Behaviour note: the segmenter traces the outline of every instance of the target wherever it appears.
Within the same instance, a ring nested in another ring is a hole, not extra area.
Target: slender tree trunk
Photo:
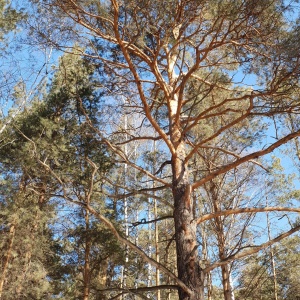
[[[157,262],[160,262],[159,243],[159,233],[158,222],[155,222],[155,233],[154,231],[155,237],[155,258]],[[153,151],[154,155],[153,159],[152,172],[154,175],[157,166],[156,165],[156,143],[157,142],[153,141]],[[154,219],[157,219],[158,217],[157,205],[156,194],[154,190],[153,205],[154,203]],[[156,286],[159,286],[160,284],[160,272],[158,268],[156,268],[155,277]],[[162,299],[161,298],[161,291],[158,289],[156,293],[157,299],[158,300]],[[153,186],[151,187],[155,188],[156,187],[155,182],[154,180],[153,182]]]
[[[3,288],[10,260],[12,252],[13,245],[15,234],[15,225],[11,225],[10,228],[9,233],[8,248],[7,246],[6,256],[5,256],[3,265],[1,277],[0,282],[0,299],[2,299]]]
[[[233,300],[232,297],[232,290],[230,282],[230,273],[228,269],[228,265],[226,265],[221,267],[222,274],[223,292],[224,296],[224,300]]]
[[[222,260],[226,259],[226,255],[225,244],[226,243],[224,231],[224,224],[222,218],[223,217],[216,217],[215,219],[215,223],[218,243],[219,251],[219,256],[220,260]],[[229,266],[227,265],[222,265],[221,267],[222,281],[224,300],[233,300],[233,293],[231,284],[230,279],[230,275]],[[214,211],[216,212],[220,211],[220,206],[217,188],[213,180],[210,184],[209,192],[212,199]]]
[[[90,254],[91,244],[89,232],[89,226],[90,228],[89,219],[89,213],[86,209],[85,214],[86,237],[85,244],[85,256],[83,274],[83,300],[87,300],[89,299],[90,289]]]
[[[152,225],[150,222],[148,225],[148,240],[147,253],[149,257],[152,257]],[[148,287],[152,286],[152,282],[153,270],[152,265],[148,263],[148,267],[147,265],[148,271],[147,285]],[[152,216],[151,213],[152,199],[150,198],[148,198],[148,220],[151,220]],[[149,294],[150,296],[150,293]]]
[[[159,223],[155,222],[155,245],[156,261],[159,262],[160,262],[159,245],[158,243],[159,239],[159,235],[158,224]],[[156,284],[157,286],[160,285],[160,272],[158,268],[156,268]],[[154,200],[154,217],[156,220],[157,216],[157,202],[155,198]],[[161,294],[159,289],[157,292],[157,300],[160,300],[161,298]]]
[[[270,254],[272,271],[273,277],[274,295],[274,300],[278,300],[278,289],[277,278],[275,262],[273,247],[271,244],[270,249]],[[268,236],[269,242],[272,238],[271,235],[270,222],[269,218],[269,214],[267,213],[266,215],[267,219]],[[268,206],[268,199],[266,199],[266,206]]]
[[[24,264],[22,272],[21,270],[22,277],[21,275],[22,279],[19,282],[18,286],[16,288],[16,299],[21,299],[21,296],[28,271],[30,270],[33,251],[35,248],[35,241],[37,240],[38,236],[38,232],[42,225],[41,222],[40,218],[40,214],[43,209],[47,199],[46,200],[47,179],[41,178],[41,182],[39,184],[38,190],[39,194],[38,201],[38,208],[33,219],[32,227],[30,231],[30,242],[25,252],[24,259]],[[23,190],[25,194],[26,189],[26,185],[25,184]]]
[[[212,284],[212,279],[211,272],[209,272],[206,274],[207,286],[207,300],[213,300],[212,297],[212,293],[213,289]]]
[[[208,259],[207,242],[207,237],[206,233],[205,228],[201,227],[202,246],[202,259],[205,261],[209,260]],[[212,283],[211,272],[208,272],[206,275],[206,284],[207,296],[207,300],[212,300]]]

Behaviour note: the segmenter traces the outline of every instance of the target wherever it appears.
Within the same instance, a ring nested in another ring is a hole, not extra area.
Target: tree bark
[[[270,249],[270,255],[272,272],[273,276],[274,296],[274,300],[278,300],[278,291],[277,276],[276,272],[275,259],[274,254],[273,247],[271,244]],[[271,239],[271,233],[270,224],[269,215],[267,212],[266,216],[267,220],[268,238],[269,242]],[[266,199],[266,204],[268,207],[268,199]]]
[[[179,288],[179,300],[202,300],[204,296],[204,277],[198,261],[198,255],[196,235],[196,223],[193,211],[193,206],[190,186],[186,181],[185,175],[186,171],[181,170],[183,175],[181,180],[181,175],[175,177],[173,189],[174,202],[175,204],[174,210],[175,232],[177,255],[178,278],[182,281],[193,291],[193,295],[189,295],[184,291]],[[176,168],[179,165],[174,162],[174,172],[176,175]]]
[[[219,250],[219,257],[222,262],[227,256],[225,248],[226,244],[226,239],[225,235],[224,222],[220,216],[218,216],[214,219],[215,221],[215,229],[216,231]],[[229,266],[230,265],[226,264],[221,266],[222,281],[224,300],[233,300],[232,298],[233,293],[231,284],[230,279],[230,275]],[[220,204],[220,202],[216,185],[215,185],[214,181],[211,181],[210,184],[209,193],[213,203],[213,208],[215,213],[221,211]]]
[[[11,257],[13,245],[15,234],[15,225],[11,225],[10,227],[9,234],[9,238],[8,245],[4,262],[2,270],[1,278],[0,283],[0,299],[2,298],[3,288],[9,263]]]
[[[185,146],[183,141],[181,140],[180,127],[175,124],[171,129],[171,139],[176,151],[175,155],[172,156],[172,171],[173,175],[172,182],[172,190],[174,201],[174,211],[175,235],[177,254],[177,266],[179,279],[192,291],[191,295],[188,294],[179,287],[179,300],[204,300],[204,274],[199,264],[197,247],[198,248],[196,236],[197,224],[194,213],[194,206],[191,187],[189,180],[188,166],[185,162]],[[173,120],[174,120],[177,109],[175,104],[171,115]]]
[[[224,265],[222,266],[221,267],[222,274],[223,292],[224,296],[224,300],[233,300],[232,297],[232,289],[230,281],[230,273],[228,267],[228,265]]]

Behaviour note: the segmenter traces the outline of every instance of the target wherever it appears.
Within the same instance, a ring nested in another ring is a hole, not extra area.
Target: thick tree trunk
[[[194,213],[194,205],[191,190],[191,186],[189,183],[188,168],[186,164],[184,164],[185,151],[183,142],[178,142],[176,154],[178,155],[172,157],[173,184],[172,189],[174,200],[174,211],[175,233],[177,256],[177,262],[178,276],[190,289],[193,293],[189,295],[181,289],[179,289],[179,300],[204,300],[204,276],[199,264],[196,234],[197,225]],[[174,135],[176,139],[176,130]]]
[[[172,168],[172,190],[174,202],[174,212],[175,234],[177,257],[177,269],[179,279],[190,289],[191,293],[189,294],[181,288],[179,288],[179,300],[204,300],[204,274],[199,264],[197,238],[196,239],[197,225],[195,218],[195,213],[194,204],[188,169],[188,165],[185,161],[186,157],[186,147],[182,130],[183,129],[180,118],[180,114],[182,109],[182,102],[180,99],[179,94],[175,92],[176,82],[178,78],[175,70],[176,66],[178,46],[176,46],[170,51],[166,46],[167,61],[168,65],[167,69],[169,81],[169,89],[172,99],[168,99],[168,103],[170,123],[170,139],[173,147],[174,147],[171,160]]]
[[[193,291],[193,295],[189,295],[184,291],[179,289],[179,300],[200,300],[204,299],[204,277],[198,261],[198,256],[196,234],[196,224],[195,217],[193,213],[193,206],[190,188],[190,185],[186,183],[184,179],[180,179],[181,182],[174,182],[173,189],[173,193],[175,205],[174,213],[176,245],[177,253],[177,259],[178,277]]]

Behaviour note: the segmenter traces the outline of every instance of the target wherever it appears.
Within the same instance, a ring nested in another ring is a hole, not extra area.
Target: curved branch
[[[181,288],[187,293],[191,295],[193,292],[174,274],[168,269],[153,259],[146,255],[146,253],[133,243],[131,242],[127,239],[121,236],[117,230],[111,222],[105,217],[99,213],[89,205],[86,205],[79,203],[78,204],[82,205],[91,213],[98,219],[104,223],[110,230],[117,239],[122,243],[126,245],[130,248],[136,253],[140,255],[143,259],[145,261],[149,263],[157,268],[163,272],[175,281],[178,285]]]
[[[287,237],[300,230],[300,225],[299,225],[271,240],[260,245],[248,246],[244,247],[234,254],[221,261],[217,262],[214,263],[210,265],[203,270],[206,274],[207,273],[216,268],[220,266],[225,265],[229,263],[238,259],[245,258],[243,257],[249,256],[258,252],[261,250],[270,246],[277,242],[278,242]],[[246,248],[250,248],[249,250],[241,251]]]
[[[162,138],[165,142],[171,153],[174,154],[175,150],[173,145],[166,134],[152,116],[151,113],[150,108],[147,102],[140,77],[135,67],[129,54],[126,46],[124,42],[120,36],[118,27],[119,27],[118,21],[119,13],[119,6],[116,0],[111,0],[114,8],[114,31],[118,45],[119,45],[126,60],[129,66],[129,68],[135,80],[139,95],[144,107],[145,114],[147,118],[153,127],[156,131]],[[145,60],[151,66],[149,59],[144,58],[144,62]],[[134,53],[137,51],[133,51]]]
[[[120,291],[122,292],[112,298],[109,299],[111,300],[116,299],[120,299],[120,296],[129,293],[131,293],[142,298],[143,299],[150,299],[138,293],[140,292],[151,291],[155,291],[165,289],[178,289],[178,286],[174,285],[162,285],[158,286],[146,287],[134,288],[130,288],[126,289],[116,288],[100,290],[96,290],[100,292]]]
[[[142,225],[152,223],[158,222],[162,220],[174,218],[173,217],[172,215],[165,215],[167,216],[163,216],[159,218],[147,221],[145,220],[147,219],[141,219],[143,220],[132,223],[132,227],[137,227],[135,226]]]
[[[270,207],[258,208],[255,207],[251,208],[243,208],[231,209],[222,211],[218,211],[214,213],[207,214],[202,216],[197,220],[197,224],[199,224],[205,221],[218,217],[222,216],[226,216],[234,214],[251,213],[265,212],[276,211],[295,212],[296,212],[300,213],[300,208],[279,207]]]
[[[232,169],[233,169],[246,162],[260,157],[270,153],[282,145],[295,138],[296,137],[300,136],[300,130],[297,131],[292,133],[291,133],[277,141],[267,148],[263,150],[257,151],[243,157],[221,168],[220,169],[210,173],[210,174],[198,181],[193,184],[192,185],[192,189],[195,189],[199,187],[217,176],[225,173]]]
[[[60,184],[62,186],[63,196],[66,200],[70,202],[85,208],[87,210],[92,214],[99,220],[103,222],[106,226],[116,238],[117,240],[132,249],[136,253],[141,256],[143,260],[160,270],[175,281],[179,287],[187,293],[191,295],[193,293],[177,276],[164,266],[155,260],[151,258],[141,249],[139,247],[122,236],[120,234],[115,227],[111,221],[97,211],[87,203],[85,203],[71,199],[68,195],[63,181],[46,163],[41,161],[42,160],[37,159],[38,162],[53,175]]]
[[[125,291],[123,292],[129,291],[127,292],[135,291],[133,292],[146,291],[153,291],[165,289],[178,289],[178,286],[176,285],[160,285],[156,286],[146,287],[133,288],[129,288],[123,289],[119,287],[110,288],[104,289],[97,289],[97,291],[102,292],[120,291]]]

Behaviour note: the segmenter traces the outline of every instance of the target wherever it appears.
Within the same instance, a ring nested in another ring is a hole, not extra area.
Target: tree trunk
[[[221,217],[217,217],[213,220],[215,220],[215,227],[216,231],[219,250],[219,257],[221,261],[227,258],[225,247],[226,243],[226,241],[224,226],[224,221]],[[227,265],[222,265],[221,267],[222,281],[224,300],[233,300],[233,293],[231,284],[230,279],[230,275],[229,266]],[[215,185],[214,181],[211,181],[209,185],[209,193],[213,203],[214,212],[218,212],[221,211],[220,206],[220,202],[216,185]]]
[[[159,245],[159,235],[158,224],[156,221],[155,226],[155,253],[156,257],[155,257],[157,262],[160,262]],[[160,284],[160,272],[158,268],[156,268],[156,285],[159,286]],[[155,198],[154,199],[154,219],[157,219],[157,202]],[[161,294],[160,290],[157,290],[157,300],[160,300],[161,298]]]
[[[179,300],[200,300],[204,299],[203,277],[202,271],[199,265],[196,236],[196,225],[190,194],[190,185],[183,183],[173,185],[173,191],[175,206],[174,213],[176,246],[177,252],[177,259],[178,277],[193,291],[193,295],[189,295],[184,291],[179,288]]]
[[[207,237],[205,227],[204,229],[202,225],[201,228],[202,246],[202,260],[207,261],[209,260],[208,256],[207,243]],[[210,271],[205,274],[206,278],[206,286],[207,296],[207,300],[212,300],[212,282],[211,273]],[[194,196],[194,201],[196,201],[196,200]]]
[[[0,299],[2,298],[3,288],[9,263],[12,252],[14,238],[15,236],[15,226],[13,225],[11,225],[9,232],[9,238],[8,245],[4,262],[2,270],[1,278],[0,283]]]
[[[44,222],[42,225],[40,217],[47,199],[46,200],[47,179],[41,177],[41,181],[38,185],[37,191],[39,192],[38,203],[38,208],[35,213],[32,224],[32,227],[30,231],[30,242],[27,246],[24,255],[24,263],[23,270],[19,273],[22,274],[21,278],[17,287],[16,288],[16,299],[21,299],[22,292],[24,289],[24,283],[26,279],[27,274],[30,269],[33,252],[36,246],[35,243],[38,237],[38,232],[41,227],[44,226]],[[26,185],[24,184],[23,190],[25,194],[26,189]],[[23,182],[22,185],[23,187]]]
[[[270,249],[270,255],[272,271],[273,276],[274,296],[274,300],[278,300],[278,289],[277,278],[275,262],[273,247],[271,244]],[[271,235],[270,222],[269,218],[269,214],[268,213],[266,214],[267,220],[268,238],[269,242],[272,238]],[[268,199],[266,199],[266,206],[268,206]]]
[[[192,292],[190,296],[183,290],[179,288],[179,300],[204,300],[204,276],[199,264],[198,255],[196,234],[197,224],[195,219],[193,198],[191,194],[191,185],[189,184],[188,167],[184,162],[185,154],[184,144],[180,140],[178,144],[175,138],[179,136],[176,126],[172,133],[173,142],[176,148],[176,155],[173,155],[172,160],[172,166],[173,176],[172,189],[174,200],[174,211],[175,235],[177,254],[177,262],[178,276],[181,281],[183,281]]]
[[[222,275],[223,291],[224,296],[224,300],[233,300],[232,297],[232,290],[230,280],[230,273],[228,269],[228,265],[223,265],[225,266],[221,266]]]
[[[89,213],[86,209],[85,214],[86,236],[85,245],[85,257],[84,261],[83,280],[83,300],[87,300],[89,299],[90,289],[90,251],[91,245],[89,227],[90,227],[89,220]]]

